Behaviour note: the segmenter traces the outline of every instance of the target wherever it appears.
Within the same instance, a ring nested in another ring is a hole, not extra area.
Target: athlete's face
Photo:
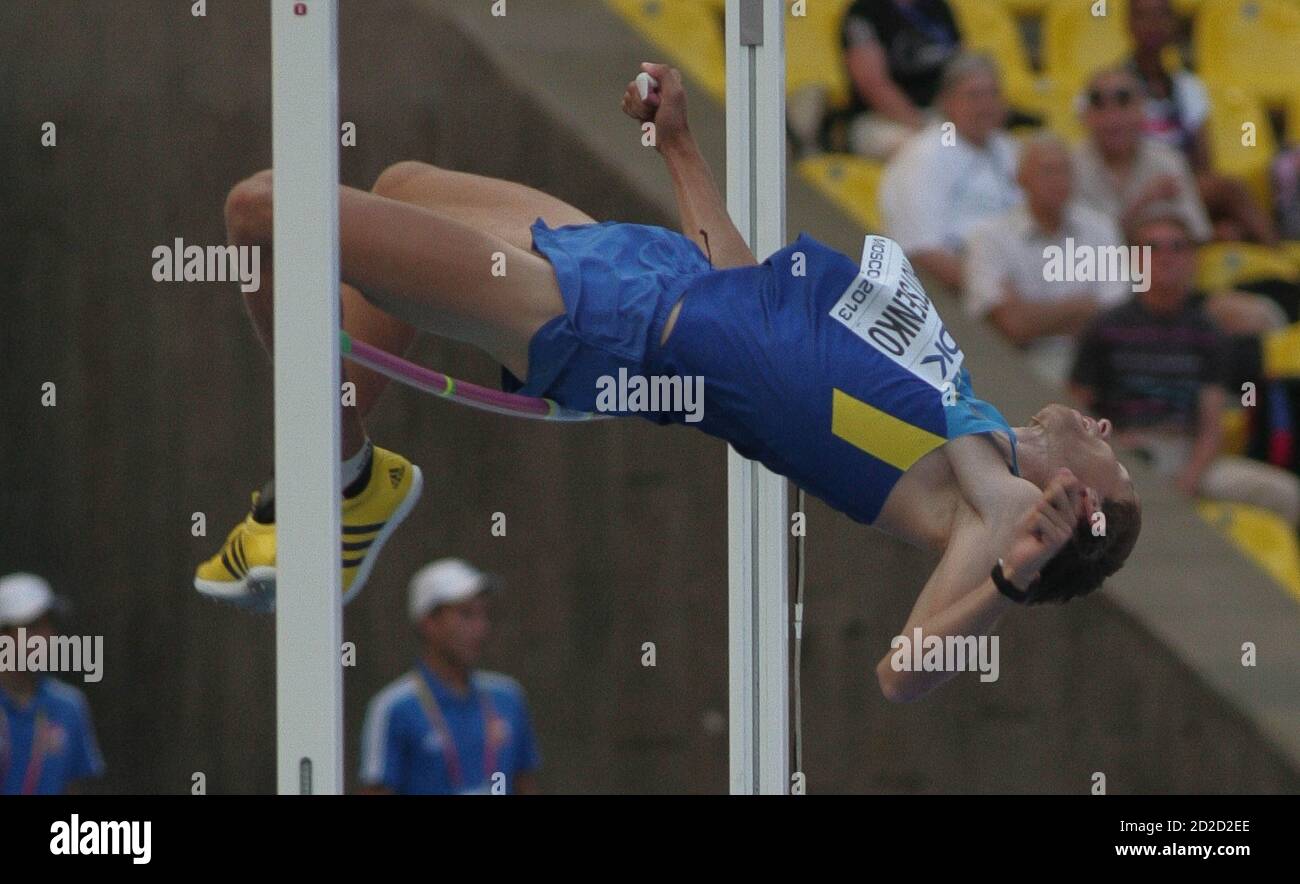
[[[1045,436],[1048,474],[1061,467],[1067,467],[1100,498],[1091,502],[1094,507],[1099,507],[1103,499],[1132,497],[1132,484],[1127,470],[1118,460],[1109,442],[1112,426],[1109,420],[1094,420],[1076,410],[1059,404],[1051,404],[1039,411],[1030,421],[1031,426],[1041,426]]]
[[[422,630],[425,638],[439,654],[466,668],[474,667],[481,658],[490,629],[490,623],[487,600],[481,594],[463,602],[441,606],[424,619]]]

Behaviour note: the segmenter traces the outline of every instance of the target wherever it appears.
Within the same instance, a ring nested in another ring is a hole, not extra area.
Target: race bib
[[[897,243],[881,236],[866,236],[859,275],[833,306],[830,315],[885,356],[940,391],[955,383],[963,363],[963,354],[944,324]]]

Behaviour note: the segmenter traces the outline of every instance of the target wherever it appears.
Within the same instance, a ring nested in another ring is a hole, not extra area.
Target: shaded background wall
[[[201,770],[212,793],[274,790],[274,636],[271,621],[203,601],[189,587],[195,565],[213,552],[272,469],[271,375],[233,285],[153,283],[151,250],[178,237],[203,246],[224,241],[221,207],[230,185],[270,163],[269,12],[265,0],[210,2],[207,18],[192,18],[187,3],[10,0],[0,6],[0,241],[4,313],[0,334],[0,571],[36,570],[77,603],[70,631],[105,635],[106,679],[87,688],[109,768],[103,792],[183,792]],[[371,438],[412,458],[426,473],[425,495],[345,619],[345,639],[356,643],[359,666],[346,672],[348,781],[355,786],[357,739],[367,698],[409,666],[413,645],[404,614],[406,580],[426,560],[460,554],[506,577],[488,664],[521,680],[529,695],[545,761],[541,779],[546,791],[724,792],[726,788],[726,598],[725,447],[697,433],[631,421],[570,428],[486,416],[392,388],[376,411]],[[1106,771],[1111,791],[1296,791],[1296,763],[1131,615],[1104,600],[1007,620],[1002,630],[1003,676],[995,685],[960,679],[921,705],[892,708],[879,695],[872,672],[933,562],[814,503],[810,508],[809,602],[805,628],[805,762],[811,791],[1084,791],[1094,770]],[[407,158],[522,181],[568,200],[598,218],[673,225],[672,205],[621,160],[575,131],[560,102],[537,100],[538,83],[563,80],[573,58],[615,24],[597,3],[556,2],[528,28],[568,47],[530,82],[459,21],[475,3],[343,0],[341,119],[357,124],[358,146],[343,150],[343,182],[367,188],[386,165]],[[493,366],[473,352],[425,336],[411,357],[457,376],[491,382]],[[627,34],[626,78],[588,84],[612,131],[621,125],[635,151],[635,127],[615,109],[640,47]],[[720,112],[698,95],[692,110],[721,182]],[[858,232],[828,215],[816,234],[851,251]],[[538,16],[544,0],[511,0],[512,16]],[[40,147],[43,122],[58,124],[58,147]],[[641,667],[642,643],[656,643],[658,666]],[[492,513],[507,515],[507,537],[490,536]],[[57,384],[57,407],[41,406],[42,383]],[[191,537],[192,514],[206,514],[207,537]]]

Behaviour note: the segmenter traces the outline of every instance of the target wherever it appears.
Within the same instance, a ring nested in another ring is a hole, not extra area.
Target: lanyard
[[[47,749],[50,748],[50,730],[46,713],[42,708],[37,713],[34,727],[32,745],[27,767],[20,789],[20,795],[30,795],[34,793],[40,781]],[[7,780],[13,755],[11,735],[7,714],[0,710],[0,789]]]
[[[430,725],[439,736],[440,743],[444,748],[444,761],[453,790],[460,793],[464,783],[459,755],[454,736],[446,722],[436,698],[431,690],[428,678],[423,672],[418,672],[417,688],[420,700]],[[498,727],[498,720],[486,691],[477,691],[483,716],[484,740],[483,761],[484,765],[483,776],[489,783],[496,770],[496,756],[502,740],[502,729]]]

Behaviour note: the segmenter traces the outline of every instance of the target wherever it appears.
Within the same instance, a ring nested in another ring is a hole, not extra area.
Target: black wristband
[[[1038,587],[1039,578],[1035,578],[1026,590],[1020,590],[1007,579],[1002,568],[1003,560],[999,559],[992,570],[990,576],[1000,593],[1018,604],[1027,604]]]

